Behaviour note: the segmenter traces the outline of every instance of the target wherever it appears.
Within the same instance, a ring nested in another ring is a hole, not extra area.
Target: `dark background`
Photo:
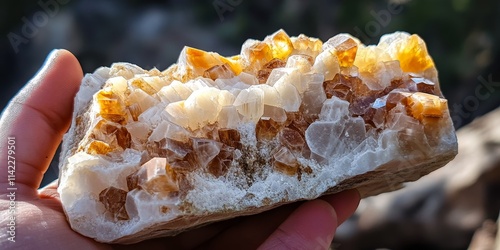
[[[449,101],[451,111],[457,128],[469,123],[472,119],[493,109],[500,104],[500,87],[496,88],[488,99],[482,100],[466,97],[474,94],[474,90],[480,83],[478,77],[500,81],[500,52],[497,45],[500,40],[500,0],[457,0],[443,1],[421,0],[373,1],[306,1],[296,0],[286,1],[246,0],[172,1],[143,0],[139,1],[101,0],[43,0],[35,1],[19,0],[15,1],[3,1],[0,10],[0,64],[2,84],[0,102],[2,109],[8,101],[33,75],[44,61],[46,55],[54,48],[67,48],[76,55],[86,73],[93,72],[98,66],[109,66],[112,62],[122,61],[131,62],[143,67],[164,69],[175,62],[182,47],[187,45],[228,55],[237,54],[242,43],[248,38],[261,39],[282,27],[291,37],[302,33],[325,40],[340,32],[352,33],[366,43],[376,43],[381,35],[399,30],[419,34],[425,41],[439,71],[442,88]],[[401,3],[399,13],[390,15],[388,3]],[[14,34],[23,38],[22,42],[14,47],[9,40]],[[22,30],[29,23],[33,24],[37,32],[27,33]],[[57,8],[52,7],[48,12],[41,3],[55,3]],[[466,113],[460,113],[453,105],[465,105]],[[388,19],[380,13],[389,13]],[[218,13],[214,5],[220,8]]]
[[[118,0],[43,0],[37,1],[17,0],[0,2],[0,69],[1,75],[0,106],[2,110],[10,99],[37,71],[50,51],[55,48],[66,48],[75,54],[86,73],[93,72],[96,68],[120,61],[131,62],[145,68],[157,67],[160,71],[175,62],[183,46],[187,45],[209,51],[216,51],[225,56],[238,54],[242,43],[248,38],[260,39],[282,28],[292,37],[302,33],[325,40],[341,32],[351,33],[367,44],[377,43],[381,35],[400,30],[418,34],[426,41],[428,49],[438,68],[442,89],[449,102],[450,110],[457,128],[471,122],[474,118],[494,109],[500,105],[500,83],[490,91],[488,98],[479,99],[475,91],[481,84],[480,78],[500,82],[500,51],[497,45],[500,41],[500,0],[461,0],[439,1],[432,0],[362,1],[333,1],[323,0],[313,1],[225,0],[191,1],[173,0],[169,1],[145,0],[124,1]],[[57,177],[57,162],[54,162],[44,183]],[[397,13],[389,11],[389,4],[399,3]]]

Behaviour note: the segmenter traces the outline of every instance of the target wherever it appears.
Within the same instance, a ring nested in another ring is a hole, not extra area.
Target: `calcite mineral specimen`
[[[240,55],[229,57],[188,47],[181,52],[178,62],[164,71],[143,69],[132,64],[118,63],[85,76],[75,100],[75,111],[71,129],[65,137],[61,157],[59,190],[64,209],[72,228],[82,234],[102,242],[133,243],[150,238],[175,234],[210,222],[264,211],[285,203],[316,197],[350,188],[358,188],[364,197],[401,188],[403,182],[415,180],[450,161],[457,152],[457,142],[445,100],[440,91],[436,68],[421,37],[400,32],[383,36],[378,45],[365,46],[349,34],[340,34],[325,42],[302,35],[291,37],[281,30],[261,41],[249,40],[243,44]]]

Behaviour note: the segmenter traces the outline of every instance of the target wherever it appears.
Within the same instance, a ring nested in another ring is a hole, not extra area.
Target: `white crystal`
[[[343,125],[338,123],[332,122],[318,121],[312,123],[307,129],[305,135],[306,142],[310,149],[312,153],[316,154],[324,158],[329,159],[341,155],[345,150],[345,144],[343,140],[340,140],[340,137],[344,129]]]
[[[126,97],[124,95],[128,87],[127,80],[123,77],[119,76],[117,77],[109,78],[106,82],[106,84],[110,85],[113,92],[114,93],[118,95],[122,98]]]
[[[365,124],[363,118],[359,117],[353,117],[346,121],[345,125],[343,132],[341,136],[341,140],[343,137],[345,142],[346,143],[347,149],[353,149],[359,145],[366,137],[366,133]]]
[[[169,103],[165,109],[168,115],[168,120],[175,124],[185,128],[189,127],[190,122],[190,118],[184,106],[185,101],[178,101],[180,102]]]
[[[393,32],[395,33],[387,34],[386,34],[381,37],[377,46],[378,47],[382,49],[388,49],[389,46],[402,40],[407,40],[410,35],[409,33],[405,32]]]
[[[217,101],[220,106],[228,106],[233,104],[236,98],[232,93],[226,90],[221,90],[218,95],[217,100]]]
[[[279,81],[274,84],[274,86],[282,99],[281,98],[282,103],[281,107],[287,111],[288,112],[294,112],[298,111],[301,104],[301,98],[299,93],[295,87],[295,86],[290,83],[291,82],[285,81],[280,79]]]
[[[159,102],[155,98],[147,94],[147,93],[140,89],[134,89],[128,97],[128,100],[132,103],[137,103],[139,106],[142,112],[143,112],[156,105]]]
[[[192,91],[194,92],[194,91],[202,89],[209,87],[211,87],[215,85],[211,79],[203,78],[198,78],[185,83],[184,85]]]
[[[315,38],[308,37],[302,34],[301,34],[297,37],[292,37],[291,40],[294,46],[294,50],[292,54],[305,55],[312,56],[310,57],[314,58],[319,54],[322,49],[322,43],[319,39]]]
[[[282,107],[282,102],[281,97],[279,93],[276,89],[275,87],[265,84],[260,84],[262,85],[257,85],[254,87],[261,89],[264,93],[264,105],[268,105],[278,107]]]
[[[270,86],[274,86],[281,78],[282,81],[286,81],[286,79],[290,79],[287,77],[295,71],[293,68],[276,68],[272,70],[268,78],[267,79],[266,84]]]
[[[147,138],[148,140],[148,136],[150,131],[150,126],[147,124],[143,122],[131,122],[126,125],[127,130],[130,134],[133,140],[135,139],[139,140],[135,143],[140,143],[140,144],[144,143]]]
[[[202,127],[208,124],[214,123],[217,119],[221,106],[219,103],[219,95],[222,91],[218,89],[213,87],[207,87],[196,90],[192,93],[184,103],[184,108],[188,117],[190,118],[188,122],[190,128],[194,130]],[[222,101],[228,101],[221,97]]]
[[[223,128],[228,128],[235,129],[240,125],[241,119],[237,109],[233,106],[223,106],[219,114],[217,122],[220,127]]]
[[[161,88],[159,92],[157,94],[163,102],[168,103],[176,102],[181,101],[186,99],[191,95],[192,91],[191,89],[190,89],[184,84],[178,81],[174,81],[169,85]]]
[[[305,115],[314,115],[320,113],[322,108],[323,104],[327,98],[323,86],[323,79],[324,79],[323,75],[315,74],[310,74],[311,78],[309,83],[307,84],[307,88],[303,95],[302,99],[304,111]]]
[[[166,138],[174,140],[183,142],[187,142],[189,139],[191,135],[187,130],[182,127],[179,126],[172,123],[168,123],[167,126],[166,133],[165,131],[165,136]]]
[[[256,123],[263,113],[264,109],[264,91],[257,87],[252,87],[242,90],[237,97],[233,104],[241,115],[247,119]]]
[[[121,76],[128,80],[132,78],[136,75],[145,73],[146,71],[138,66],[130,63],[114,63],[111,67],[111,68],[109,72],[109,76]]]
[[[302,55],[293,55],[288,58],[285,68],[292,68],[299,71],[299,72],[303,74],[311,71],[312,66],[308,59]]]
[[[402,79],[403,75],[402,69],[401,69],[399,61],[394,60],[392,61],[380,62],[378,66],[379,66],[379,70],[377,74],[380,83],[384,88],[390,86],[393,79]]]
[[[349,114],[349,102],[342,100],[335,96],[332,96],[332,98],[326,100],[324,103],[320,113],[319,119],[322,121],[336,122],[337,123],[346,120]]]
[[[350,39],[352,39],[358,46],[362,44],[359,39],[347,33],[340,33],[331,38],[325,42],[324,42],[322,47],[323,51],[335,49],[341,44]]]
[[[162,105],[156,105],[158,106],[153,106],[148,109],[139,115],[138,120],[139,121],[150,125],[153,127],[155,127],[161,122],[162,118],[162,114],[164,110]]]
[[[169,123],[166,121],[162,121],[154,130],[151,134],[148,139],[149,142],[153,141],[158,142],[163,139],[166,138],[166,132]]]
[[[238,77],[234,77],[229,79],[224,79],[220,78],[216,79],[214,83],[215,83],[216,87],[217,87],[220,89],[228,89],[233,87],[231,86],[233,86],[239,82],[241,82],[241,81]]]
[[[242,82],[249,85],[258,85],[259,83],[258,79],[253,75],[245,72],[242,72],[237,76],[237,80],[238,79]]]
[[[161,88],[165,86],[166,85],[166,81],[160,77],[158,76],[146,76],[141,78],[157,92],[161,90]]]
[[[333,51],[331,50],[325,50],[319,54],[316,58],[312,68],[314,72],[319,74],[323,74],[325,78],[325,80],[331,80],[335,77],[334,76],[340,72],[340,66],[337,57]]]
[[[176,141],[179,141],[174,139],[172,140],[166,140],[165,144],[163,148],[163,149],[168,150],[167,157],[168,161],[183,160],[189,152],[192,152],[190,150],[183,147],[179,145]]]

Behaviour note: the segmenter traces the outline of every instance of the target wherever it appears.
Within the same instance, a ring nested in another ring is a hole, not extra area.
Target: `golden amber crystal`
[[[225,58],[216,53],[212,52],[208,52],[190,47],[185,47],[185,53],[186,59],[188,64],[194,68],[197,73],[200,69],[201,71],[199,75],[204,73],[204,71],[213,67],[217,65],[227,64],[235,74],[238,74],[242,71],[237,62],[240,57]]]
[[[251,72],[256,71],[260,69],[267,63],[274,58],[273,57],[273,56],[271,48],[269,44],[263,42],[257,41],[251,42],[251,45],[243,52],[245,57],[248,61],[247,71]]]
[[[434,66],[434,62],[428,53],[425,44],[419,36],[415,35],[411,35],[408,39],[403,41],[397,48],[396,57],[400,62],[401,69],[405,72],[422,72],[429,68]]]
[[[102,141],[94,140],[90,142],[91,143],[87,146],[87,150],[86,151],[90,154],[95,154],[93,155],[100,154],[106,154],[112,151],[112,149],[108,143]]]
[[[287,59],[288,57],[292,52],[294,47],[292,42],[289,37],[282,29],[271,36],[271,43],[272,57],[275,58],[283,60]]]
[[[100,111],[100,115],[105,119],[115,122],[122,122],[125,118],[125,112],[123,103],[118,96],[111,91],[107,90],[101,90],[96,94],[96,98],[99,105]]]
[[[358,45],[356,41],[347,35],[343,34],[340,34],[330,39],[324,46],[327,48],[333,48],[338,59],[341,67],[350,67],[353,65],[356,55],[358,49]]]
[[[321,40],[316,38],[308,37],[302,34],[301,34],[297,37],[291,38],[295,53],[297,54],[310,56],[310,57],[314,58],[321,52],[322,46],[323,44]]]
[[[425,93],[417,92],[412,94],[408,100],[408,104],[411,108],[412,115],[417,119],[422,120],[422,118],[427,117],[440,118],[444,116],[444,113],[447,108],[447,101],[437,96]]]

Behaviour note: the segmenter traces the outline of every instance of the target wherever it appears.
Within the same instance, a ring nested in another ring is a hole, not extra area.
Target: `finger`
[[[63,50],[57,50],[52,52],[39,72],[13,99],[4,111],[0,120],[0,156],[1,162],[7,162],[6,146],[8,137],[15,138],[15,149],[16,171],[15,181],[20,193],[25,191],[35,194],[54,154],[63,136],[69,125],[72,113],[73,99],[79,87],[82,76],[82,70],[77,60],[70,52]],[[0,176],[0,184],[7,185],[7,171],[1,171]]]
[[[206,249],[255,249],[268,238],[271,233],[275,231],[278,226],[302,203],[294,203],[273,209],[257,215],[249,216],[240,218],[239,222],[233,225],[217,235],[214,239],[207,244]]]
[[[257,215],[236,218],[211,224],[203,227],[182,233],[176,236],[150,240],[142,242],[137,245],[116,245],[116,249],[133,249],[139,247],[148,247],[148,249],[163,249],[167,246],[172,249],[256,249],[294,210],[298,207],[299,203],[289,204]]]
[[[327,249],[330,245],[337,226],[344,222],[356,209],[360,200],[360,196],[357,190],[348,190],[339,193],[322,197],[320,200],[325,201],[334,209],[335,214],[335,218],[329,217],[327,212],[328,208],[319,209],[315,213],[313,204],[307,203],[303,205],[288,218],[267,240],[261,247],[261,249],[274,248],[283,248],[300,246],[299,248]],[[301,222],[300,219],[293,216],[303,216],[302,219],[309,220],[310,224]],[[329,226],[321,223],[332,223],[333,229],[329,231]],[[317,216],[321,216],[320,211],[323,211],[323,220]],[[304,246],[296,245],[301,243],[305,244]],[[312,228],[306,226],[312,224]],[[319,218],[317,226],[315,224]],[[292,232],[288,234],[288,229]],[[306,206],[313,208],[304,208]],[[298,232],[294,229],[300,229]]]
[[[122,250],[143,248],[148,250],[161,249],[195,249],[228,227],[235,221],[233,220],[229,220],[227,221],[219,222],[206,226],[196,229],[185,232],[173,237],[166,237],[153,239],[140,242],[136,244],[128,245],[113,245],[113,248]],[[202,249],[206,249],[204,246]]]
[[[321,197],[321,199],[326,201],[333,207],[334,207],[337,215],[338,225],[342,224],[346,220],[354,213],[359,204],[360,200],[360,194],[356,189],[352,189],[335,194]]]
[[[294,203],[284,206],[256,215],[240,218],[239,221],[219,234],[204,247],[207,249],[255,249],[271,235],[278,227],[301,203]],[[350,190],[336,194],[323,197],[325,201],[329,202],[331,206],[338,209],[339,224],[352,214],[359,202],[359,193],[355,190]]]
[[[55,180],[44,187],[38,190],[39,196],[41,198],[50,198],[61,201],[60,200],[60,197],[58,191],[57,192],[58,183],[58,179]]]
[[[333,238],[337,225],[337,217],[334,208],[327,202],[320,199],[305,202],[291,214],[267,239],[258,249],[328,249]]]

